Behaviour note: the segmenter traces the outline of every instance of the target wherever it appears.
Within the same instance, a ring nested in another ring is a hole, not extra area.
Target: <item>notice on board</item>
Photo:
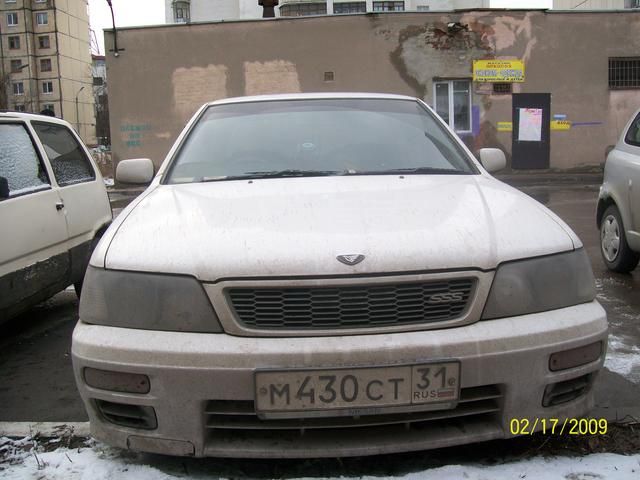
[[[542,138],[542,116],[543,110],[535,108],[519,108],[519,126],[518,141],[532,141],[539,142]]]

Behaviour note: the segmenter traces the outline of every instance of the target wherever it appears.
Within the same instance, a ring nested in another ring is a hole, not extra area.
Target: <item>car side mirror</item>
[[[119,182],[133,184],[147,184],[152,181],[154,173],[154,167],[152,161],[147,158],[140,158],[136,159],[123,160],[118,163],[116,169],[116,180]]]
[[[480,161],[484,168],[490,173],[498,171],[506,168],[506,158],[504,153],[502,150],[495,148],[483,148],[479,150]]]
[[[10,192],[7,178],[3,177],[0,176],[0,200],[9,198],[10,194]]]

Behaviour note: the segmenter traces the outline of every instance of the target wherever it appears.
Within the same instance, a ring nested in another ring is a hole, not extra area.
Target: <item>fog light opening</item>
[[[592,385],[594,377],[594,374],[590,373],[574,379],[569,380],[548,385],[545,390],[543,397],[542,403],[544,407],[551,407],[572,401],[582,396],[588,392]]]
[[[559,352],[552,354],[549,360],[549,369],[552,371],[558,371],[573,368],[593,362],[599,359],[603,350],[601,341],[599,341],[585,346]]]
[[[83,372],[85,383],[91,387],[104,390],[119,392],[145,394],[150,392],[150,381],[147,375],[103,370],[86,367]]]

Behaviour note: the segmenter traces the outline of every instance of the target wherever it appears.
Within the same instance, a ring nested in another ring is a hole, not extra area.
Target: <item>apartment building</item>
[[[348,14],[372,12],[424,11],[431,11],[476,8],[489,8],[490,0],[352,0],[279,0],[279,6],[275,8],[275,15],[283,17],[334,14]],[[221,0],[214,2],[207,0],[165,0],[165,15],[167,23],[181,23],[252,19],[263,18],[262,0]]]
[[[86,143],[95,143],[95,123],[94,100],[92,89],[91,58],[89,38],[89,20],[86,0],[0,0],[0,109],[38,113],[46,110],[74,125]]]

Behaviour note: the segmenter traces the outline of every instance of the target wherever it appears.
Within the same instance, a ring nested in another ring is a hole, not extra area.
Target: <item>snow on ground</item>
[[[610,334],[606,359],[604,367],[613,372],[618,373],[634,383],[640,383],[640,347],[626,343],[620,338]]]
[[[59,448],[50,452],[34,453],[34,448],[24,448],[31,441],[26,439],[17,441],[0,437],[0,477],[6,480],[44,479],[49,480],[139,480],[208,479],[220,477],[206,460],[198,466],[198,460],[192,460],[189,469],[172,467],[171,463],[185,465],[178,459],[174,462],[168,457],[138,455],[107,446],[98,442],[90,441],[86,447],[75,449]],[[581,457],[539,457],[491,466],[475,464],[463,465],[452,465],[411,473],[393,478],[408,480],[421,480],[425,478],[434,478],[438,480],[456,480],[460,479],[475,480],[535,479],[562,480],[592,480],[596,479],[637,480],[640,476],[640,454],[628,456],[607,453],[589,455]],[[380,480],[387,477],[356,477],[363,480]],[[316,478],[312,470],[306,478]],[[356,478],[344,476],[340,479]]]

